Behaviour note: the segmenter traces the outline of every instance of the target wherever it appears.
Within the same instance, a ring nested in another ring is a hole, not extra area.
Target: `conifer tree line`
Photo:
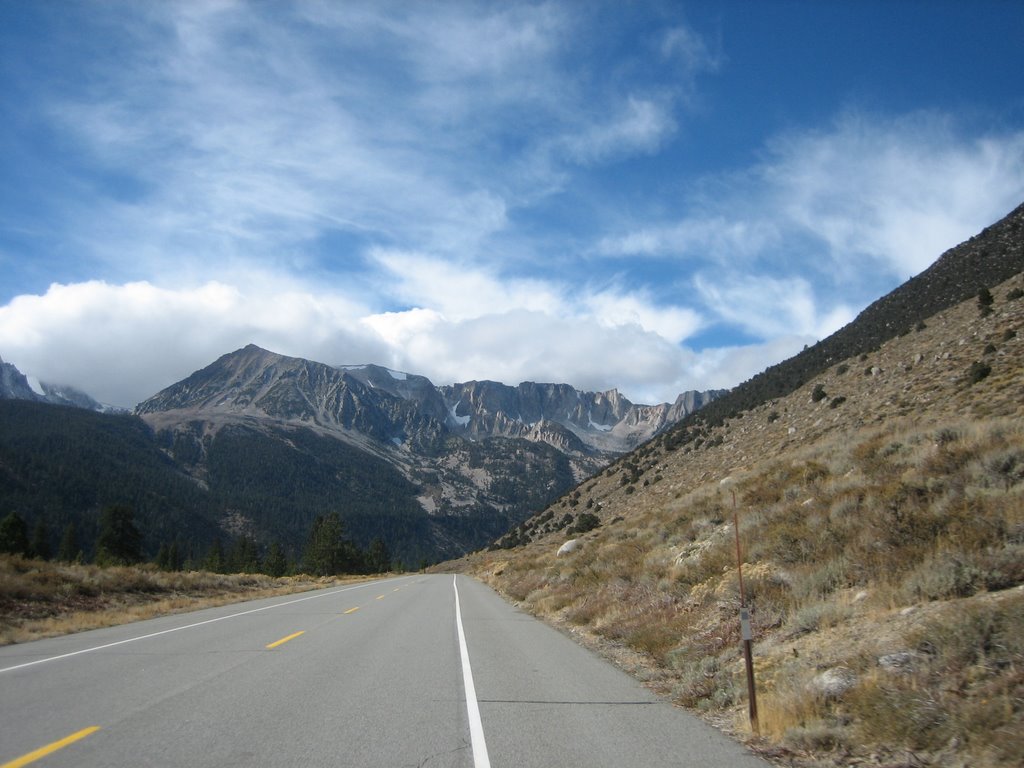
[[[194,544],[176,539],[163,542],[151,562],[164,571],[203,570],[220,573],[260,573],[275,577],[300,573],[318,576],[379,573],[404,570],[404,564],[393,560],[385,542],[377,537],[363,550],[348,535],[340,515],[333,512],[317,517],[310,527],[304,551],[294,559],[277,540],[264,549],[252,537],[243,535],[231,539],[226,546],[222,538],[216,538],[205,552],[197,552]],[[50,547],[51,534],[42,518],[38,519],[31,532],[24,518],[15,511],[0,519],[0,554],[14,554],[36,559],[84,563],[90,560],[73,521],[63,528],[56,552]],[[131,565],[144,562],[143,539],[131,507],[124,504],[106,506],[100,513],[91,561],[101,566]]]

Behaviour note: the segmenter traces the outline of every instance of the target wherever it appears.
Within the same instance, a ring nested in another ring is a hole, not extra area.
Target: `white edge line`
[[[468,718],[469,722],[473,755],[475,768],[490,768],[490,764],[475,689],[462,619],[457,582],[457,575],[453,579],[455,599],[456,622],[459,642]]]
[[[0,674],[49,662],[84,654],[192,628],[293,604],[328,596],[339,593],[380,583],[380,580],[341,588],[275,604],[168,629],[102,645],[83,649],[59,655],[40,659],[0,669]]]

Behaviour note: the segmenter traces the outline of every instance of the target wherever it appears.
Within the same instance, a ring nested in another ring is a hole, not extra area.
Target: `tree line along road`
[[[508,605],[488,588],[465,576],[413,575],[205,610],[0,649],[0,768],[74,766],[78,768],[125,766],[326,766],[451,768],[601,766],[744,768],[769,765],[702,722],[658,699],[626,675],[547,626]]]

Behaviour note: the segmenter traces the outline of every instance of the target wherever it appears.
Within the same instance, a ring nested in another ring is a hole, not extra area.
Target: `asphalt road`
[[[748,768],[768,765],[693,717],[657,699],[621,671],[589,653],[564,636],[505,603],[488,588],[466,577],[416,575],[206,610],[0,649],[0,767],[229,766],[345,766],[393,768],[661,767]]]

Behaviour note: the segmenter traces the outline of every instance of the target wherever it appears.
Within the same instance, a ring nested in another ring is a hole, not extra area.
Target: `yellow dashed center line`
[[[285,643],[302,635],[306,631],[298,631],[288,636],[267,645],[266,644],[266,649],[273,649]],[[1,765],[0,768],[4,768]]]
[[[0,765],[0,768],[19,768],[36,761],[71,744],[84,738],[99,730],[99,726],[91,726],[74,733],[60,740],[47,745],[14,760]]]
[[[358,606],[349,609],[345,611],[344,612],[345,615],[353,613],[359,610]]]

